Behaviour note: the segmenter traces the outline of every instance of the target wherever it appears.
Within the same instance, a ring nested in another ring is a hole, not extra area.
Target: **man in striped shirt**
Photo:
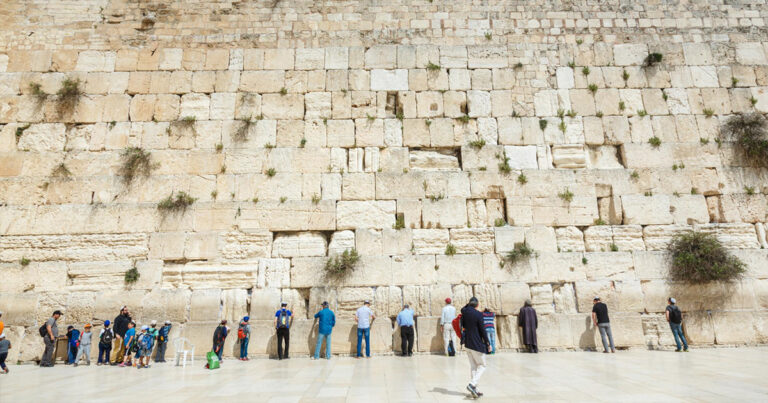
[[[486,332],[492,348],[491,354],[495,354],[496,350],[496,333],[494,319],[495,321],[495,313],[491,311],[487,308],[485,308],[482,314],[483,318],[483,325]]]

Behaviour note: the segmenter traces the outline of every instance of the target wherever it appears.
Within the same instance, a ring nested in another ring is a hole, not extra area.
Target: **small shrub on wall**
[[[341,254],[334,257],[330,257],[326,262],[324,269],[327,276],[333,278],[342,278],[350,274],[354,269],[360,258],[356,249],[346,249]]]
[[[768,120],[762,115],[758,113],[750,113],[736,115],[730,118],[722,127],[722,134],[728,138],[735,142],[737,150],[750,166],[768,168]]]
[[[745,264],[736,257],[730,254],[714,235],[700,232],[687,231],[676,234],[668,245],[668,258],[670,262],[669,280],[696,284],[717,281],[730,281],[740,278],[745,271]]]

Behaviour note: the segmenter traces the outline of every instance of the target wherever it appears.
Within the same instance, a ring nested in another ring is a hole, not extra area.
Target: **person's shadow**
[[[429,392],[435,393],[439,393],[444,395],[453,396],[462,396],[466,397],[469,396],[465,393],[454,391],[448,390],[444,388],[435,387]]]
[[[581,333],[579,341],[579,347],[583,349],[596,349],[595,338],[595,331],[592,325],[592,321],[590,317],[586,317],[585,320],[585,330]]]

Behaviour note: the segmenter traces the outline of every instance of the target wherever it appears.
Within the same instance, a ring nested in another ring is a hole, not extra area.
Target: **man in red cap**
[[[446,305],[443,307],[440,322],[443,330],[444,350],[446,355],[449,355],[449,345],[452,344],[454,351],[458,345],[456,338],[456,334],[453,328],[452,323],[456,316],[456,311],[455,307],[451,305],[451,298],[446,298],[445,301]]]

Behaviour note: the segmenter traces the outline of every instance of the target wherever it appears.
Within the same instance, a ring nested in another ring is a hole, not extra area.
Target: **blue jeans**
[[[670,322],[670,326],[677,346],[677,350],[681,350],[681,338],[683,346],[684,344],[684,349],[688,350],[688,344],[683,332],[682,327],[682,323],[678,324]]]
[[[71,364],[75,362],[76,355],[78,348],[70,345],[68,345],[68,356],[67,363]]]
[[[240,358],[247,358],[247,352],[249,340],[248,336],[240,341]]]
[[[326,354],[326,358],[329,359],[331,358],[331,334],[318,334],[318,336],[314,355],[314,359],[318,359],[322,345],[324,339],[325,340],[326,346],[325,352]]]
[[[370,328],[363,328],[365,329],[358,328],[357,333],[357,357],[361,357],[361,344],[364,336],[365,342],[366,347],[365,351],[367,357],[370,357]]]
[[[486,328],[486,332],[491,346],[492,348],[492,354],[495,354],[496,350],[496,332],[495,328]]]
[[[111,345],[107,347],[102,346],[101,342],[98,345],[99,354],[97,363],[101,363],[108,364],[110,363],[110,359]]]

